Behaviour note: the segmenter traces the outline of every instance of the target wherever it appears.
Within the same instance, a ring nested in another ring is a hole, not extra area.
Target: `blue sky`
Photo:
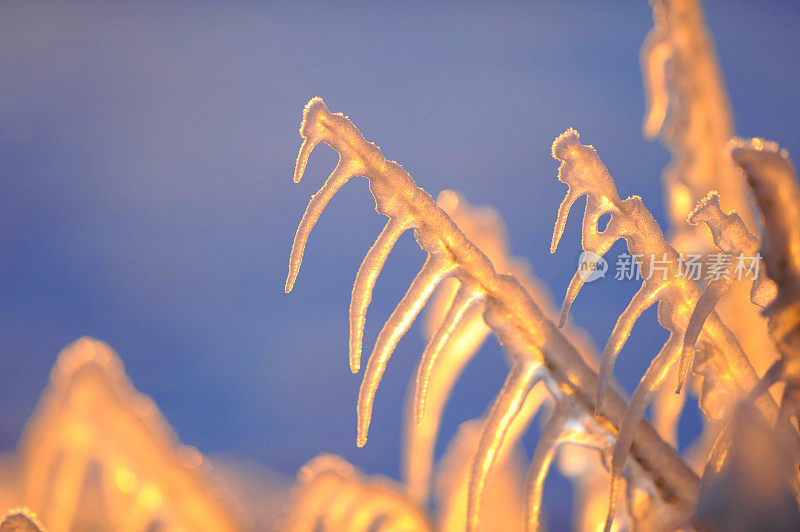
[[[342,111],[433,195],[446,188],[462,191],[471,203],[493,205],[506,219],[514,253],[526,258],[560,301],[580,250],[577,215],[571,220],[557,255],[547,253],[555,212],[564,192],[548,149],[554,137],[572,125],[597,148],[624,195],[638,194],[663,222],[659,174],[669,158],[663,148],[640,137],[643,100],[637,52],[652,23],[648,2],[510,3],[489,6],[478,3],[84,2],[56,3],[12,1],[0,3],[0,348],[4,370],[0,377],[0,448],[13,448],[60,348],[83,334],[105,340],[120,353],[137,388],[153,397],[183,440],[207,452],[238,455],[290,474],[319,451],[338,453],[370,472],[398,476],[401,410],[405,388],[425,343],[416,326],[399,345],[377,397],[369,444],[355,448],[355,404],[360,376],[351,376],[347,364],[347,306],[355,270],[383,224],[363,180],[352,180],[331,203],[313,234],[294,293],[283,294],[289,248],[304,205],[336,163],[331,150],[317,149],[301,185],[291,183],[302,107],[313,96],[323,96],[332,112]],[[774,139],[795,154],[800,147],[797,89],[800,84],[800,4],[715,1],[705,7],[727,80],[739,134]],[[445,441],[461,421],[480,415],[502,383],[507,367],[493,339],[467,369],[444,416]],[[425,258],[410,236],[404,236],[389,260],[367,317],[368,346]],[[605,280],[586,288],[573,308],[575,319],[602,345],[636,285]],[[664,338],[651,311],[644,317],[620,358],[616,375],[630,391]],[[565,486],[555,482],[549,507],[557,512]],[[535,444],[535,426],[525,442]],[[697,425],[688,414],[687,431]]]

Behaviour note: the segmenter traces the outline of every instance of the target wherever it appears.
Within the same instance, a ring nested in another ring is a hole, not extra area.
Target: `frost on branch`
[[[759,388],[755,393],[760,393],[780,379],[787,383],[781,404],[784,415],[800,416],[800,211],[800,190],[794,168],[786,151],[778,148],[777,144],[753,138],[750,142],[740,141],[733,144],[732,156],[745,172],[762,215],[764,226],[761,250],[767,275],[778,286],[778,295],[765,307],[764,314],[768,317],[770,333],[779,350],[780,358],[767,372]]]
[[[679,388],[687,376],[692,361],[688,358],[680,360],[681,346],[694,304],[701,297],[701,289],[692,278],[680,275],[678,253],[665,240],[658,225],[637,195],[621,201],[611,177],[592,146],[581,145],[577,131],[570,129],[554,140],[552,155],[561,162],[557,177],[569,187],[566,196],[559,209],[553,237],[551,252],[558,246],[571,205],[582,196],[587,196],[582,228],[582,249],[604,255],[617,240],[625,239],[629,253],[639,262],[643,280],[642,285],[616,323],[601,357],[596,404],[598,410],[602,407],[616,358],[630,334],[633,326],[643,312],[653,304],[658,302],[658,323],[671,333],[660,352],[655,356],[635,391],[617,437],[611,468],[612,477],[610,498],[612,511],[616,498],[617,485],[638,424],[657,390],[677,364]],[[712,310],[700,337],[718,357],[718,366],[736,382],[741,397],[750,391],[757,381],[757,376],[737,341]],[[576,272],[569,285],[561,313],[561,322],[565,321],[572,303],[583,285],[580,272]],[[769,397],[760,398],[759,408],[768,419],[776,419],[775,406]],[[597,223],[602,215],[611,215],[606,228],[601,231]]]
[[[505,530],[523,523],[522,512],[516,512],[508,494],[523,492],[514,487],[523,482],[511,473],[509,462],[517,463],[519,459],[515,450],[524,432],[545,401],[547,390],[540,384],[527,394],[520,412],[510,425],[490,467],[473,468],[474,451],[480,444],[484,432],[493,437],[496,431],[490,425],[481,430],[482,420],[471,420],[463,423],[456,441],[451,443],[443,460],[447,478],[437,480],[440,513],[439,528],[446,530],[459,530],[465,527],[469,488],[472,477],[474,486],[486,485],[484,489],[476,488],[472,493],[484,493],[480,520],[481,526]],[[471,359],[490,331],[482,317],[484,304],[478,300],[465,314],[452,329],[440,351],[428,384],[433,393],[427,400],[424,416],[416,424],[414,410],[420,411],[414,397],[420,393],[411,394],[408,401],[415,406],[407,406],[404,453],[404,471],[411,499],[423,503],[427,500],[428,480],[432,469],[433,447],[442,409],[449,393],[467,361]],[[474,208],[462,196],[450,191],[443,191],[436,202],[476,246],[489,257],[497,271],[512,274],[520,281],[537,304],[551,317],[556,314],[548,293],[532,275],[524,261],[510,255],[501,218],[493,209],[486,207]],[[454,279],[448,279],[438,287],[429,306],[425,335],[435,339],[444,328],[449,330],[449,318],[459,306],[460,284]],[[574,420],[568,433],[559,434],[557,441],[542,439],[539,446],[551,459],[562,443],[572,443],[586,447],[592,423],[580,422],[582,409],[572,406]],[[595,351],[585,332],[569,327],[563,332],[579,349],[584,360],[591,364],[596,364]],[[540,497],[550,462],[532,462],[526,490]],[[596,443],[596,449],[582,460],[585,474],[607,480],[598,449],[608,445]],[[593,509],[580,504],[574,506],[576,522],[598,521],[597,512],[592,517],[585,514]],[[539,506],[526,505],[530,527],[537,525]],[[570,399],[561,397],[558,412],[570,410]],[[493,492],[501,488],[506,495],[499,500]],[[420,390],[419,374],[417,383],[410,388]],[[425,355],[418,375],[425,366]],[[432,339],[426,351],[436,343]],[[509,484],[498,487],[499,482]]]
[[[662,176],[669,223],[668,240],[677,251],[686,255],[714,253],[715,248],[707,232],[701,227],[684,223],[694,206],[711,191],[718,191],[723,210],[736,212],[747,228],[756,233],[758,228],[747,185],[741,171],[731,158],[728,143],[734,134],[734,123],[723,78],[699,0],[652,0],[654,25],[641,49],[641,66],[647,104],[643,130],[646,137],[651,138],[658,136],[672,157]],[[709,292],[705,302],[726,292],[715,306],[716,311],[736,337],[758,373],[762,373],[777,359],[777,352],[768,338],[766,321],[749,301],[747,283],[736,283],[728,289]],[[657,406],[671,402],[669,394],[660,394]]]
[[[328,111],[321,99],[315,98],[306,106],[301,133],[304,139],[295,171],[295,181],[300,179],[312,148],[321,142],[327,143],[340,154],[337,168],[318,194],[313,197],[299,226],[292,250],[286,288],[290,290],[296,278],[310,230],[334,192],[350,177],[361,175],[368,179],[378,212],[387,216],[390,224],[412,229],[421,248],[428,253],[425,265],[381,332],[368,362],[359,395],[357,444],[363,445],[366,441],[375,392],[394,348],[438,283],[447,277],[455,279],[461,287],[485,304],[484,320],[514,360],[512,372],[487,419],[471,481],[468,528],[475,530],[479,513],[481,478],[490,468],[508,428],[519,414],[522,399],[541,371],[546,381],[551,382],[553,393],[570,399],[602,431],[616,431],[621,427],[626,409],[625,402],[612,390],[601,408],[595,408],[596,374],[566,337],[547,319],[546,315],[514,277],[497,273],[491,262],[397,163],[387,161],[376,146],[368,142],[346,117]],[[641,473],[664,503],[672,506],[676,515],[683,515],[691,505],[697,490],[697,477],[647,423],[643,421],[633,432],[632,456],[641,466]],[[371,257],[364,269],[379,269],[383,259],[374,262]],[[351,353],[351,367],[357,368],[358,353]],[[351,331],[360,329],[358,320]],[[358,285],[353,293],[362,293]],[[597,409],[597,419],[590,418]],[[383,251],[375,256],[385,258]]]
[[[485,306],[481,300],[474,298],[463,289],[457,279],[450,278],[441,283],[433,295],[424,324],[425,334],[429,341],[421,360],[417,373],[409,387],[405,418],[403,454],[403,472],[410,498],[422,505],[427,502],[433,465],[433,454],[442,412],[452,389],[464,368],[477,352],[491,331],[483,319]],[[492,262],[497,271],[514,275],[538,303],[548,299],[542,288],[532,277],[526,264],[518,258],[512,257],[508,248],[503,221],[496,211],[488,207],[474,207],[462,196],[452,191],[442,191],[436,201],[465,234]],[[528,394],[525,409],[532,411],[522,417],[529,420],[536,412],[543,399],[543,393]],[[443,497],[449,505],[455,504],[456,494],[448,494]],[[451,490],[461,492],[460,486],[453,485]],[[466,490],[462,507],[466,507]],[[464,479],[468,484],[469,476]]]
[[[723,252],[736,261],[734,274],[722,276],[718,279],[710,281],[705,288],[693,311],[685,334],[681,355],[683,359],[688,359],[708,315],[713,311],[716,304],[737,280],[744,280],[745,272],[751,272],[752,285],[750,292],[750,301],[763,309],[776,297],[777,287],[773,281],[768,278],[765,272],[759,270],[760,257],[759,253],[760,242],[756,236],[750,233],[737,213],[724,213],[720,208],[718,192],[712,191],[698,203],[687,219],[688,223],[694,225],[704,223],[708,226],[716,246]]]

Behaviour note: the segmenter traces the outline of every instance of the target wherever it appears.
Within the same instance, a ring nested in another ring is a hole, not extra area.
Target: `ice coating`
[[[764,220],[764,236],[761,250],[764,256],[767,273],[781,288],[781,299],[788,297],[796,300],[800,283],[800,212],[797,208],[797,202],[800,198],[800,189],[794,168],[786,150],[782,150],[774,143],[755,138],[748,141],[740,141],[733,143],[731,150],[732,157],[745,172]],[[782,303],[776,300],[776,304]]]
[[[640,60],[647,105],[643,125],[643,135],[649,139],[658,138],[671,154],[671,161],[662,173],[668,226],[667,235],[669,242],[679,253],[704,255],[716,251],[707,231],[686,223],[687,216],[696,204],[712,190],[718,190],[724,210],[735,210],[749,229],[755,233],[758,228],[746,181],[730,156],[727,143],[735,133],[735,126],[724,81],[700,0],[651,0],[654,25],[642,46]],[[705,292],[699,309],[713,308],[736,337],[757,372],[762,374],[777,357],[777,352],[769,339],[766,320],[750,302],[749,283],[735,283],[726,289],[722,280],[710,291]],[[681,413],[681,397],[662,392],[656,400],[655,407],[663,412]],[[656,423],[660,431],[678,423],[676,417],[671,420],[663,419],[667,426]],[[708,424],[702,439],[707,440],[717,428]]]
[[[560,161],[558,179],[569,187],[555,224],[553,244],[557,245],[570,207],[578,197],[587,196],[582,228],[582,249],[602,255],[619,239],[625,239],[631,257],[637,257],[644,278],[641,288],[618,320],[602,356],[596,403],[598,410],[602,410],[614,359],[629,336],[632,325],[647,307],[658,301],[658,323],[670,333],[659,355],[655,357],[635,392],[618,434],[614,454],[610,495],[611,516],[616,495],[616,488],[635,430],[655,392],[668,376],[668,369],[678,361],[681,343],[694,305],[701,295],[701,289],[692,278],[678,274],[678,253],[665,240],[656,222],[637,196],[621,200],[612,179],[593,147],[580,144],[578,132],[571,128],[555,140],[552,150],[554,158]],[[743,396],[755,385],[758,377],[734,336],[712,310],[701,336],[720,354],[726,373],[730,373]],[[583,283],[577,274],[569,285],[561,317],[568,313],[569,306]],[[776,405],[768,398],[762,398],[758,404],[763,416],[774,421],[777,416]],[[688,359],[679,369],[678,380],[680,387],[690,368]],[[598,219],[605,214],[611,215],[606,229],[601,232],[598,227]],[[657,271],[655,260],[663,261]]]
[[[699,251],[698,244],[705,242],[709,248],[708,239],[695,228],[686,228],[683,222],[693,206],[712,189],[718,190],[727,206],[736,210],[749,227],[755,219],[747,201],[747,186],[731,160],[726,145],[735,132],[726,90],[712,41],[705,24],[703,12],[699,0],[653,0],[654,26],[642,46],[640,58],[647,105],[643,128],[644,136],[651,139],[658,136],[672,154],[672,163],[663,173],[672,229],[679,241],[676,246],[680,252]],[[682,247],[685,241],[691,249]]]
[[[180,445],[173,432],[152,401],[135,390],[125,374],[119,359],[106,344],[89,338],[81,338],[63,350],[52,372],[50,383],[25,431],[21,444],[24,500],[28,506],[37,511],[49,530],[54,532],[70,530],[77,510],[84,479],[91,464],[99,464],[102,493],[115,530],[145,530],[153,523],[161,522],[171,527],[198,530],[239,530],[241,525],[232,514],[227,499],[214,483],[208,463],[196,449]]]
[[[595,411],[596,373],[582,358],[579,352],[551,322],[514,277],[497,273],[488,258],[468,239],[426,192],[416,186],[412,178],[396,163],[387,161],[376,146],[366,141],[350,120],[340,114],[330,114],[321,99],[315,98],[306,106],[301,134],[304,138],[296,177],[300,177],[311,146],[324,142],[340,153],[340,159],[363,169],[359,174],[368,179],[378,212],[403,223],[414,223],[416,240],[429,257],[454,265],[452,273],[465,288],[482,296],[485,305],[484,320],[517,363],[544,364],[556,388],[590,414]],[[647,422],[638,424],[631,456],[642,464],[642,470],[658,488],[662,498],[683,512],[691,503],[697,491],[697,477],[671,448],[662,440]],[[610,391],[595,422],[606,430],[619,431],[627,406],[615,391]],[[361,402],[359,410],[360,444],[366,440],[366,423],[371,405],[365,400]],[[362,387],[367,399],[377,386],[377,379],[365,377]],[[384,355],[379,354],[371,375],[379,378]],[[290,264],[290,280],[299,267],[298,260]],[[297,251],[292,251],[292,262],[300,256]],[[393,339],[397,334],[387,332]]]
[[[316,530],[323,530],[424,532],[432,529],[423,512],[407,501],[398,486],[388,479],[380,477],[367,478],[343,459],[330,455],[319,455],[302,467],[298,474],[298,484],[294,489],[293,496],[281,529],[287,532],[312,532]]]
[[[482,319],[481,303],[477,302],[466,311],[441,348],[434,364],[429,367],[430,372],[427,377],[428,389],[425,395],[425,415],[418,421],[415,417],[415,413],[419,388],[416,383],[419,373],[423,370],[421,366],[412,378],[409,388],[404,417],[403,474],[409,495],[414,500],[421,504],[426,503],[429,495],[431,474],[433,470],[434,447],[439,429],[442,412],[453,387],[465,367],[484,342],[490,331]],[[446,305],[451,309],[448,292],[461,290],[460,285],[456,279],[450,278],[441,283],[429,306]],[[443,312],[449,313],[446,307]]]
[[[485,485],[486,479],[494,464],[497,453],[504,441],[507,431],[521,410],[526,397],[539,378],[540,372],[540,365],[524,362],[516,362],[495,401],[484,423],[480,440],[474,461],[472,477],[470,481],[467,514],[467,531],[476,532],[478,528],[482,495]]]
[[[447,399],[465,364],[475,355],[490,331],[482,316],[484,309],[483,303],[477,296],[466,291],[457,279],[451,278],[441,283],[428,306],[425,328],[429,341],[419,367],[415,381],[411,383],[405,422],[405,443],[403,447],[403,469],[410,497],[422,505],[427,501],[430,479],[433,466],[433,451],[442,411]],[[520,281],[534,300],[545,308],[553,308],[544,290],[534,279],[527,266],[518,258],[512,257],[508,247],[502,218],[490,207],[473,207],[462,195],[446,190],[438,195],[437,204],[445,211],[472,242],[489,257],[497,271],[512,274]],[[515,445],[544,401],[547,392],[541,387],[536,391],[529,393],[522,410],[509,429],[501,448]],[[574,334],[584,357],[590,359],[594,357],[593,351]],[[425,406],[425,416],[418,417],[423,401]],[[463,505],[466,509],[467,487],[463,491]],[[454,485],[448,489],[461,493],[461,487]],[[471,472],[462,479],[468,485]]]
[[[782,418],[800,415],[800,214],[797,207],[800,201],[800,190],[795,171],[786,151],[781,149],[774,143],[755,138],[748,141],[740,140],[733,143],[731,154],[734,159],[744,170],[763,218],[764,228],[761,250],[767,275],[775,282],[779,291],[777,297],[768,304],[764,311],[769,320],[770,335],[778,348],[780,357],[767,372],[756,393],[764,391],[778,380],[784,380],[786,384],[781,402]]]
[[[717,191],[712,191],[698,203],[687,219],[688,223],[694,225],[704,222],[711,232],[715,245],[722,251],[735,259],[738,267],[753,268],[755,262],[759,261],[760,240],[750,232],[736,212],[725,213],[721,210]],[[733,284],[736,279],[732,275],[709,282],[694,309],[687,327],[682,349],[681,360],[684,361],[688,359],[707,317],[721,298]],[[750,300],[761,308],[768,306],[777,293],[777,285],[761,270],[758,275],[753,274],[752,285],[750,292]]]

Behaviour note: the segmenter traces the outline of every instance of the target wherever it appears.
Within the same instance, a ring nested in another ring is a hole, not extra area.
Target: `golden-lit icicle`
[[[367,309],[371,300],[373,288],[378,277],[390,252],[400,236],[409,227],[400,222],[390,219],[366,255],[359,268],[351,294],[350,319],[349,364],[352,372],[356,373],[360,370],[363,333]]]
[[[415,236],[420,247],[429,254],[448,257],[456,267],[452,274],[464,285],[484,292],[484,318],[501,343],[516,361],[527,363],[541,363],[543,358],[549,375],[563,394],[579,397],[577,403],[590,414],[594,411],[597,375],[570,340],[560,332],[514,276],[498,273],[488,258],[464,234],[453,221],[411,177],[400,165],[385,158],[378,147],[367,141],[350,120],[341,114],[330,113],[321,98],[313,98],[305,108],[301,137],[326,143],[342,156],[346,155],[361,166],[375,200],[376,211],[393,219],[413,220],[416,225]],[[682,508],[690,504],[698,488],[699,478],[658,435],[649,423],[643,422],[636,434],[637,442],[631,455],[638,462],[648,466],[641,469],[671,506]],[[614,430],[622,421],[626,408],[624,400],[614,391],[610,391],[601,412],[603,430]]]
[[[680,347],[679,338],[671,334],[659,353],[651,363],[634,392],[614,446],[611,468],[611,475],[609,493],[609,508],[606,522],[605,531],[610,530],[611,524],[616,508],[618,488],[622,473],[633,439],[634,434],[657,390],[668,377],[668,373],[677,360],[677,354]]]
[[[509,427],[495,457],[495,462],[487,477],[481,504],[480,530],[520,532],[524,529],[524,503],[522,495],[524,487],[523,471],[526,461],[519,442],[532,420],[545,403],[549,403],[550,393],[541,382],[528,393],[518,414]],[[483,433],[484,419],[472,419],[462,423],[449,443],[443,456],[437,465],[436,485],[437,529],[445,531],[462,531],[466,529],[470,481],[474,469],[475,451],[479,446]]]
[[[475,452],[481,437],[482,419],[470,419],[460,424],[454,436],[448,441],[444,454],[437,464],[433,485],[433,500],[437,509],[435,528],[445,532],[455,531],[462,532],[466,529],[468,492]],[[521,473],[524,467],[524,459],[518,448],[508,448],[505,444],[488,478],[482,505],[484,509],[481,521],[481,530],[493,530],[515,532],[520,532],[524,511],[522,497],[510,497],[509,494],[521,494],[523,479]],[[538,387],[530,393],[535,394]]]
[[[644,311],[656,302],[661,287],[643,284],[633,297],[616,322],[602,354],[600,362],[596,404],[596,412],[599,412],[607,390],[611,380],[616,359],[620,351],[629,337],[636,321],[640,318]]]
[[[673,157],[672,163],[664,172],[663,176],[673,234],[671,239],[680,252],[703,252],[712,247],[709,239],[695,228],[685,226],[684,221],[694,205],[711,190],[719,190],[724,201],[741,215],[746,225],[751,226],[755,219],[747,200],[748,193],[745,183],[729,156],[725,145],[735,132],[726,90],[712,40],[708,32],[699,0],[653,0],[654,26],[644,42],[640,56],[647,106],[642,134],[650,140],[658,135]]]
[[[563,235],[570,210],[574,203],[579,197],[578,191],[574,191],[569,188],[567,193],[559,206],[557,217],[551,241],[550,252],[552,254],[556,252],[559,243]]]
[[[520,411],[526,397],[537,380],[542,366],[524,362],[516,362],[512,368],[484,423],[480,442],[476,454],[469,486],[467,517],[467,530],[473,532],[477,531],[480,517],[481,501],[487,478],[510,426]]]
[[[414,410],[415,423],[420,424],[424,419],[430,377],[439,355],[463,316],[478,297],[479,293],[472,292],[461,287],[456,294],[451,307],[439,328],[430,340],[427,345],[418,368],[415,391]]]
[[[81,338],[62,351],[51,373],[50,382],[26,428],[20,443],[23,495],[27,505],[36,510],[51,532],[67,531],[72,528],[80,511],[78,506],[89,466],[94,463],[100,468],[101,492],[113,509],[108,515],[113,529],[123,531],[135,529],[137,523],[163,522],[165,527],[221,531],[241,529],[228,497],[218,489],[207,463],[199,453],[181,445],[151,399],[138,393],[125,374],[121,361],[106,344],[89,338]]]
[[[412,376],[413,381],[409,384],[404,415],[403,476],[410,497],[419,504],[427,504],[430,488],[430,480],[433,468],[434,449],[443,409],[454,385],[465,367],[486,339],[490,330],[483,320],[481,304],[477,303],[467,311],[448,341],[440,353],[430,375],[429,386],[426,403],[426,413],[424,419],[418,424],[414,418],[414,395],[416,388],[416,375]],[[437,305],[449,305],[452,298],[447,298],[447,294],[438,292],[446,290],[459,290],[448,285],[459,285],[457,279],[446,279],[440,285],[429,306],[428,320],[436,320],[431,314],[438,312]]]
[[[671,52],[671,48],[655,30],[646,39],[641,51],[642,63],[643,83],[647,97],[645,116],[643,124],[643,135],[647,138],[654,138],[661,129],[667,115],[669,100],[666,71]]]
[[[444,258],[430,255],[405,294],[382,328],[372,352],[369,358],[359,393],[357,409],[358,421],[357,445],[362,448],[366,443],[372,412],[372,406],[375,394],[390,357],[399,341],[408,330],[416,317],[440,281],[453,270],[454,265]]]
[[[689,369],[688,364],[692,350],[701,332],[706,319],[713,310],[720,299],[728,290],[733,283],[732,279],[721,278],[717,280],[709,282],[694,307],[693,312],[686,328],[681,354],[679,371],[681,376],[678,385],[676,394],[680,392]]]
[[[609,436],[599,432],[591,432],[589,428],[591,421],[578,407],[567,399],[558,402],[555,409],[542,432],[532,458],[526,482],[525,492],[526,510],[525,523],[527,531],[535,531],[540,529],[541,501],[545,480],[556,452],[561,444],[571,444],[580,446],[586,449],[594,449],[596,453],[593,465],[583,464],[588,467],[583,473],[595,474],[603,469],[599,458],[601,450],[608,446]],[[574,505],[575,514],[582,510]]]
[[[579,292],[583,286],[584,282],[581,276],[580,272],[576,271],[569,284],[563,301],[560,313],[558,327],[562,328],[566,325],[571,307]]]
[[[544,483],[557,448],[563,436],[565,420],[565,413],[563,405],[557,405],[557,409],[553,413],[541,433],[532,458],[526,483],[525,496],[526,506],[526,532],[538,531],[540,526],[541,504]]]
[[[345,157],[340,157],[339,163],[320,190],[311,198],[303,215],[295,235],[290,256],[289,271],[285,286],[286,294],[291,291],[298,275],[308,238],[311,231],[328,203],[336,193],[349,179],[357,174],[359,166]],[[299,181],[297,173],[294,181]]]

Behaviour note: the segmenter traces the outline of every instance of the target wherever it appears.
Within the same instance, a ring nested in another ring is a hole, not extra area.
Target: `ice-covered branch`
[[[734,123],[723,78],[712,39],[706,24],[700,0],[652,0],[654,26],[641,49],[641,63],[647,106],[643,130],[646,138],[658,137],[671,154],[671,161],[662,174],[669,226],[668,241],[679,253],[690,254],[714,253],[715,247],[708,234],[702,227],[684,223],[694,206],[711,191],[718,190],[723,209],[736,211],[746,227],[755,232],[758,227],[747,185],[741,171],[731,158],[728,143],[734,134]],[[758,373],[762,373],[778,356],[768,337],[766,320],[759,314],[759,309],[750,304],[746,283],[735,283],[726,289],[720,281],[702,302],[707,307],[715,296],[720,298],[713,306],[740,343]],[[669,395],[663,394],[659,399],[670,403]]]
[[[631,257],[638,258],[643,278],[641,288],[618,320],[603,352],[595,406],[601,410],[616,356],[629,336],[634,323],[649,306],[658,302],[658,321],[670,334],[660,353],[654,358],[636,390],[619,431],[612,461],[611,501],[613,510],[617,484],[637,427],[656,391],[664,382],[679,358],[681,344],[695,303],[701,297],[701,290],[696,281],[679,270],[680,260],[677,252],[664,238],[660,228],[639,197],[620,198],[613,180],[592,146],[582,145],[576,130],[570,129],[554,141],[552,155],[561,162],[557,177],[569,187],[555,225],[553,245],[557,247],[571,203],[585,194],[587,199],[582,226],[582,250],[602,255],[619,239],[625,239]],[[740,395],[745,396],[755,385],[758,378],[736,339],[715,313],[711,312],[701,337],[720,355],[720,362],[739,388]],[[577,271],[569,285],[562,310],[562,321],[567,315],[571,304],[583,284],[581,272]],[[776,406],[769,397],[762,397],[758,403],[763,415],[774,420],[777,414]],[[680,387],[688,373],[691,364],[689,359],[681,361],[678,375]],[[603,215],[610,215],[606,228],[601,230],[598,223]]]
[[[763,256],[767,275],[777,284],[778,294],[763,312],[769,318],[770,332],[780,354],[780,358],[767,373],[762,384],[763,389],[768,387],[780,378],[787,382],[781,406],[786,414],[800,415],[800,210],[800,190],[794,168],[786,151],[778,148],[777,144],[758,139],[735,142],[731,152],[734,159],[744,170],[762,215],[764,224],[761,252]]]
[[[485,304],[484,319],[520,368],[542,365],[557,388],[590,415],[596,411],[595,423],[614,434],[620,429],[627,407],[621,397],[611,390],[600,408],[596,406],[597,374],[582,358],[576,349],[545,315],[515,278],[497,273],[488,258],[474,246],[428,194],[416,186],[412,178],[396,163],[386,160],[375,145],[366,141],[356,127],[343,115],[330,113],[320,98],[314,98],[306,107],[300,132],[304,139],[295,175],[296,181],[301,176],[311,148],[324,141],[339,153],[340,161],[332,178],[336,184],[357,174],[368,178],[378,212],[403,225],[414,229],[419,246],[429,254],[428,264],[453,266],[442,274],[454,276],[470,292],[480,294]],[[631,447],[631,455],[658,490],[662,499],[681,512],[691,506],[698,488],[698,478],[647,422],[635,424]],[[310,205],[299,227],[292,253],[286,291],[290,290],[299,269],[302,253],[311,226],[318,216],[319,199],[329,200],[330,179]],[[363,382],[359,408],[359,445],[364,443],[371,413],[369,405],[381,374],[377,371]],[[382,368],[398,338],[394,334],[390,348],[374,350],[372,357],[377,357],[375,365]],[[404,328],[406,320],[399,321]]]

